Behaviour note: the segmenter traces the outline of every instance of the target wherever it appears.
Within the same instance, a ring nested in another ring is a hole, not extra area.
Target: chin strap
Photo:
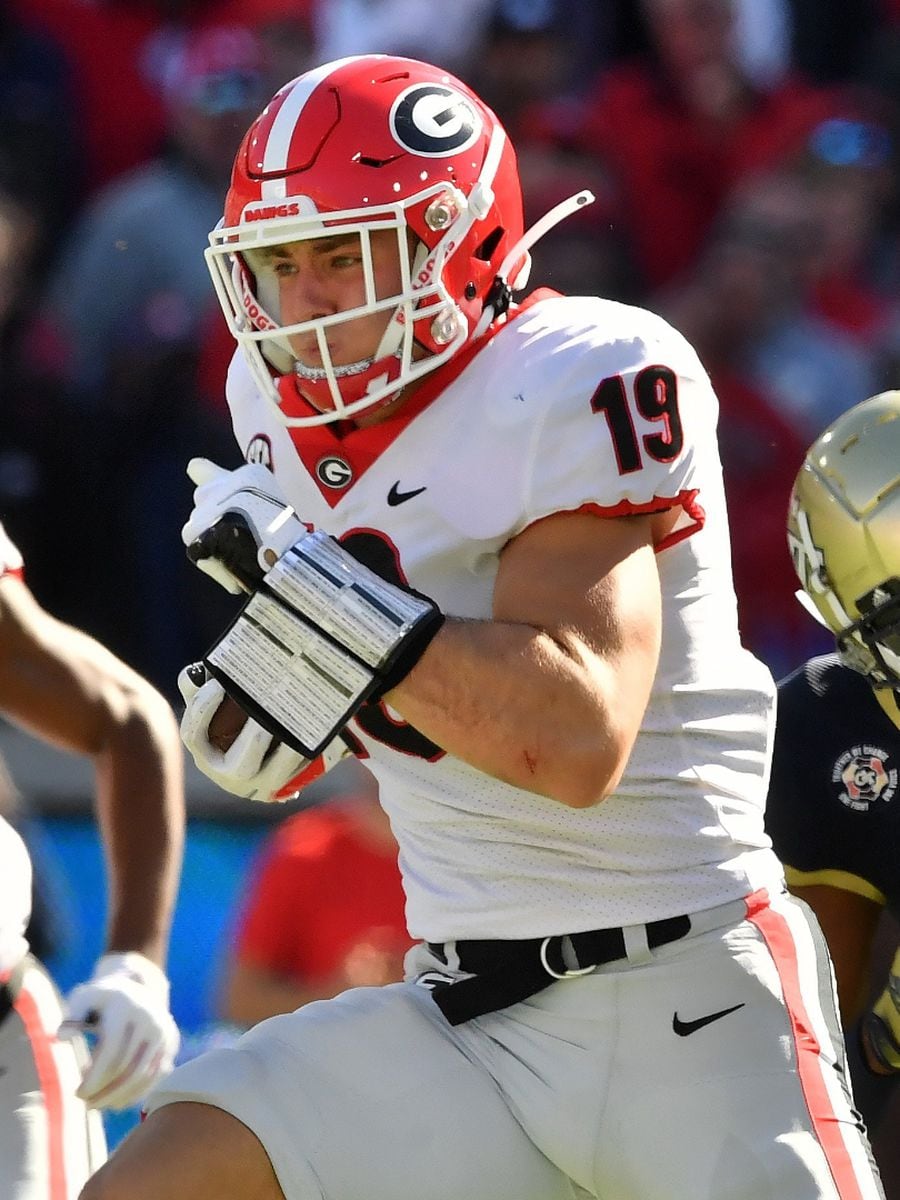
[[[513,291],[520,290],[526,286],[531,263],[528,252],[532,246],[560,222],[587,204],[593,203],[595,199],[593,193],[586,189],[555,205],[529,229],[516,243],[503,260],[486,299],[482,314],[471,336],[474,340],[482,335],[496,319],[507,311],[511,302]],[[514,280],[508,282],[508,276],[517,261],[525,255],[526,261]]]

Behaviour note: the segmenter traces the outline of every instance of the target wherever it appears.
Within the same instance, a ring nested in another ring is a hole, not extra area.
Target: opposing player
[[[853,1033],[850,1044],[856,1098],[870,1128],[875,1128],[900,1074],[900,951],[895,958],[885,988],[871,1009],[866,1006],[874,985],[870,967],[876,926],[885,907],[896,910],[900,899],[898,844],[900,837],[900,689],[900,391],[889,391],[857,404],[824,431],[808,451],[793,489],[789,516],[789,542],[808,608],[836,635],[837,651],[811,660],[782,682],[766,825],[785,866],[790,889],[813,906],[829,944],[834,964],[843,1023]]]
[[[416,1197],[534,1200],[612,1195],[643,1200],[875,1197],[882,1193],[850,1104],[824,942],[806,907],[790,896],[762,825],[775,688],[769,672],[739,645],[712,390],[694,351],[656,315],[614,303],[537,292],[513,304],[526,279],[529,243],[587,196],[552,212],[525,236],[514,152],[494,115],[459,81],[421,62],[371,55],[324,65],[282,88],[246,135],[209,256],[218,292],[241,348],[227,385],[236,436],[248,464],[231,473],[195,461],[195,508],[183,532],[192,558],[228,588],[250,594],[238,618],[191,677],[183,731],[198,762],[239,793],[266,798],[342,734],[375,774],[398,841],[412,936],[405,983],[354,990],[259,1024],[235,1045],[183,1065],[148,1098],[149,1116],[86,1187],[84,1200],[399,1200]],[[252,717],[228,747],[218,734],[222,695],[240,700]]]
[[[109,872],[107,945],[90,981],[77,986],[64,1006],[46,969],[30,952],[25,936],[31,905],[31,866],[25,845],[10,824],[0,818],[0,1194],[7,1200],[74,1200],[84,1182],[107,1155],[99,1109],[121,1109],[135,1103],[172,1064],[179,1036],[168,1006],[169,985],[163,967],[181,855],[184,821],[182,750],[173,713],[161,695],[92,638],[53,618],[41,607],[23,580],[21,555],[0,526],[0,712],[46,742],[90,758],[96,767],[96,804]],[[91,1029],[91,1050],[80,1030]]]

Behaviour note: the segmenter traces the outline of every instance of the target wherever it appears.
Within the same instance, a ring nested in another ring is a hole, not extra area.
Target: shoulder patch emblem
[[[841,802],[851,810],[864,812],[877,802],[887,804],[894,798],[898,783],[898,768],[888,766],[889,756],[882,748],[865,744],[854,746],[839,756],[832,769],[832,782],[839,787],[838,795]]]

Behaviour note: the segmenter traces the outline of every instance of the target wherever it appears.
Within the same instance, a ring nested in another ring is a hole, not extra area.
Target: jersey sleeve
[[[667,545],[701,529],[704,519],[702,478],[704,464],[719,469],[715,434],[717,404],[706,373],[689,344],[660,318],[640,310],[630,309],[633,327],[627,326],[598,343],[583,335],[572,344],[567,372],[552,383],[534,442],[523,505],[523,526],[559,512],[590,511],[610,518],[677,508],[682,512]],[[620,322],[622,305],[613,310]]]
[[[704,483],[718,473],[717,490],[722,488],[716,436],[717,402],[704,369],[688,342],[660,317],[645,310],[592,297],[557,297],[533,305],[481,351],[439,407],[445,426],[429,452],[429,500],[437,514],[464,537],[503,544],[532,524],[552,514],[588,510],[610,517],[679,507],[682,513],[666,544],[690,535],[705,524]]]

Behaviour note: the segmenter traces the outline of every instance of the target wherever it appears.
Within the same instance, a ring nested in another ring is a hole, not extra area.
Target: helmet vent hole
[[[354,160],[361,165],[374,168],[380,168],[390,164],[403,156],[401,154],[393,155],[383,159],[366,156],[359,154],[354,156]]]
[[[482,261],[489,262],[493,256],[502,237],[505,231],[502,227],[496,227],[480,244],[475,251],[475,257]]]

